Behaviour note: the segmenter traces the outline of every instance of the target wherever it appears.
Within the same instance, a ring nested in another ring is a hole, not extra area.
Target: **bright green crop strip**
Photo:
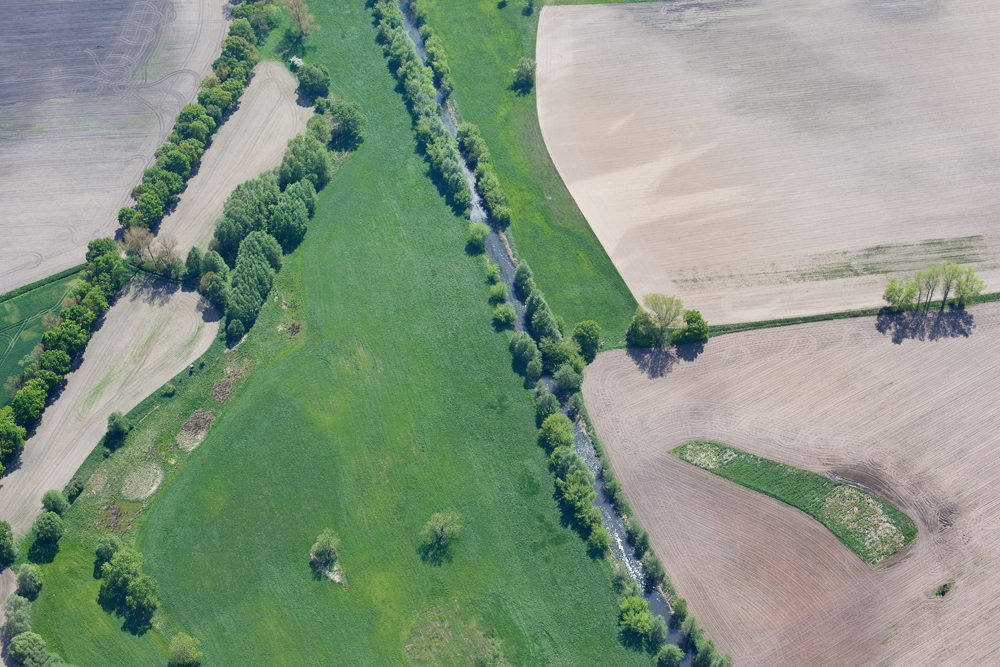
[[[511,233],[520,256],[528,261],[551,307],[570,326],[581,320],[595,320],[601,325],[603,338],[610,347],[624,346],[625,331],[637,306],[635,300],[563,183],[548,154],[538,125],[535,92],[521,96],[511,89],[514,68],[522,56],[534,57],[538,12],[526,17],[522,13],[523,2],[511,1],[501,8],[495,0],[420,0],[420,7],[428,11],[428,22],[444,43],[455,84],[454,100],[462,120],[477,124],[491,152],[491,161],[499,179],[510,200],[513,217]]]
[[[673,449],[670,453],[686,461],[743,486],[765,494],[808,513],[826,526],[850,549],[872,566],[899,551],[917,536],[917,527],[911,518],[888,503],[872,495],[815,473],[796,468],[750,454],[741,450],[709,442],[692,442]]]

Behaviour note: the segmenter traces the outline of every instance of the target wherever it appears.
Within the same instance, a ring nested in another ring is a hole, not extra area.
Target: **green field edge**
[[[806,513],[826,527],[849,549],[865,562],[874,567],[903,551],[916,538],[918,531],[916,524],[908,515],[872,492],[854,485],[829,478],[823,475],[754,455],[738,448],[707,441],[691,441],[672,449],[668,453],[690,464],[744,487],[770,497]],[[858,490],[864,497],[874,499],[903,537],[903,544],[897,549],[876,560],[869,557],[860,543],[851,538],[850,533],[829,521],[820,509],[833,492],[842,486]],[[756,477],[750,477],[728,466],[728,461],[712,467],[694,462],[686,456],[687,448],[692,445],[708,446],[722,453],[731,452],[760,468],[764,468],[787,479],[793,478],[788,486],[783,483],[768,484],[766,479],[762,482]],[[798,487],[793,488],[790,484],[795,482],[803,484],[812,492],[812,503],[802,501],[803,491]]]
[[[4,294],[0,295],[0,304],[9,300],[25,294],[52,283],[81,272],[86,268],[87,264],[83,263],[24,286],[12,290]]]
[[[726,334],[761,329],[780,327],[815,322],[864,317],[876,317],[882,315],[895,315],[913,311],[900,311],[887,306],[876,308],[856,309],[806,316],[717,325],[709,325],[709,338]],[[1000,301],[1000,292],[994,292],[981,295],[966,304],[966,308],[981,304]],[[936,310],[942,310],[942,300],[931,301],[929,308],[925,312],[930,312]],[[614,347],[608,347],[604,349],[617,349]],[[955,305],[949,308],[956,309]]]

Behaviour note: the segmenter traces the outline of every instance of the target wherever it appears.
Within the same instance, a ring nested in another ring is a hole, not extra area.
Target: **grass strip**
[[[917,536],[917,527],[911,518],[890,504],[869,493],[810,471],[800,469],[750,454],[741,450],[715,443],[695,441],[680,446],[670,451],[674,456],[743,486],[769,496],[805,512],[825,525],[852,551],[872,566],[902,549]]]
[[[0,305],[4,302],[49,284],[63,279],[81,272],[88,264],[84,263],[29,284],[10,291],[0,296]]]

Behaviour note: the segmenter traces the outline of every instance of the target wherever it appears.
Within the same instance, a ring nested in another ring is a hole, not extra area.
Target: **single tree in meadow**
[[[300,43],[304,41],[311,33],[319,31],[320,27],[315,20],[315,16],[311,14],[307,5],[303,0],[284,0],[284,4],[289,13],[293,27]]]
[[[684,311],[681,300],[673,296],[653,293],[645,295],[643,303],[650,312],[654,322],[658,329],[658,343],[662,345],[670,344],[670,331],[678,325]]]
[[[199,640],[181,632],[174,636],[171,642],[169,652],[170,653],[169,664],[172,667],[193,667],[201,663],[202,657]]]
[[[445,548],[455,537],[461,528],[462,524],[460,515],[451,509],[433,514],[421,533],[440,548]]]

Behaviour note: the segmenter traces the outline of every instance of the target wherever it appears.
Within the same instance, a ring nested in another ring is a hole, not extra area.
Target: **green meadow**
[[[635,300],[574,201],[550,159],[538,123],[535,91],[523,96],[511,89],[514,68],[522,56],[534,57],[538,12],[526,17],[522,11],[525,3],[518,0],[500,3],[495,0],[420,0],[420,7],[428,11],[428,22],[444,42],[455,84],[453,98],[461,119],[478,125],[490,149],[497,174],[510,199],[513,216],[511,231],[520,256],[528,261],[555,314],[563,317],[569,326],[586,319],[594,319],[602,326],[602,337],[609,346],[624,346],[624,333],[636,308]]]
[[[296,286],[294,301],[304,314],[303,330],[293,339],[276,332],[284,298],[270,302],[238,352],[252,361],[253,371],[225,405],[215,405],[213,426],[197,449],[173,463],[130,534],[147,559],[146,571],[159,582],[162,607],[152,630],[138,638],[119,629],[121,623],[98,608],[91,550],[101,529],[91,530],[102,508],[79,500],[66,517],[72,528],[52,563],[44,565],[45,588],[35,610],[36,626],[54,649],[76,666],[166,664],[164,649],[171,633],[182,630],[201,639],[205,665],[471,665],[486,660],[490,645],[498,646],[511,665],[651,665],[651,657],[622,646],[617,625],[618,609],[607,562],[593,558],[559,509],[545,451],[538,446],[532,403],[511,365],[507,334],[493,329],[483,259],[465,254],[464,221],[454,216],[428,176],[404,105],[376,41],[369,12],[361,4],[316,0],[309,5],[323,29],[308,41],[306,58],[330,68],[336,93],[361,103],[369,119],[367,139],[322,193],[305,242],[286,262],[278,283]],[[169,458],[169,441],[208,389],[177,391],[182,410],[163,405],[128,440]],[[428,556],[419,533],[432,512],[457,510],[465,526],[445,557]],[[318,533],[328,527],[338,532],[346,588],[318,576],[310,566],[309,550]],[[567,322],[598,316],[590,294],[563,295]],[[634,308],[623,285],[611,302]],[[234,363],[224,356],[213,361],[216,377]],[[625,314],[607,327],[624,331]]]

